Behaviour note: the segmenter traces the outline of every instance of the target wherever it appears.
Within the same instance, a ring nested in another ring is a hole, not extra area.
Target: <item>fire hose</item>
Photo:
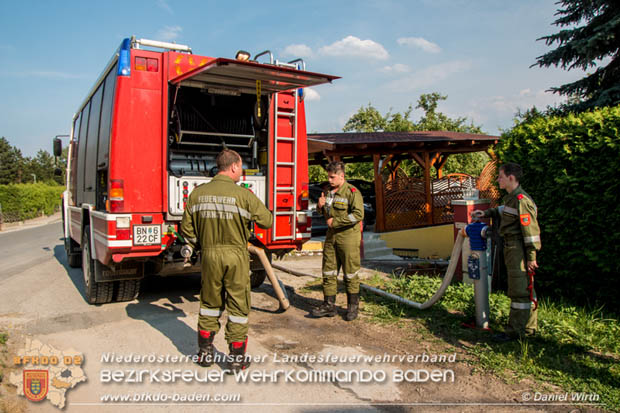
[[[273,270],[272,266],[263,249],[252,245],[248,245],[248,251],[259,258],[265,270],[275,292],[277,298],[280,304],[280,310],[285,311],[291,306],[286,295],[285,288],[282,282],[278,279]],[[190,260],[193,254],[193,248],[187,244],[181,248],[181,254],[185,260],[185,266],[191,266]]]
[[[285,311],[291,306],[287,297],[286,297],[284,285],[282,283],[277,277],[274,272],[271,264],[263,249],[252,245],[248,245],[248,251],[251,253],[256,255],[260,260],[265,270],[274,290],[280,304],[280,310]]]
[[[451,282],[458,263],[462,248],[464,237],[461,230],[459,231],[452,252],[449,265],[443,278],[442,284],[435,294],[427,301],[423,303],[417,303],[399,296],[365,284],[360,283],[361,289],[398,302],[405,305],[418,309],[423,310],[428,308],[435,304],[443,295]],[[316,275],[293,270],[278,264],[272,264],[272,267],[296,276],[307,276],[317,278],[322,278]]]

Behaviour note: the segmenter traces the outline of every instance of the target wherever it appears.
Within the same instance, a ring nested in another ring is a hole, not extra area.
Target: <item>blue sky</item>
[[[339,132],[348,118],[361,107],[371,103],[382,112],[402,112],[423,93],[438,92],[449,97],[438,108],[450,116],[463,116],[482,126],[486,133],[497,134],[511,126],[517,108],[544,107],[562,99],[544,90],[583,77],[583,72],[529,67],[537,57],[551,49],[536,38],[558,31],[552,24],[557,7],[552,0],[496,0],[322,1],[193,1],[155,0],[94,2],[78,1],[3,1],[0,19],[0,134],[30,157],[40,149],[50,150],[53,135],[69,133],[72,115],[123,38],[131,36],[189,44],[196,54],[218,57],[232,57],[239,48],[255,54],[266,49],[282,60],[303,57],[308,70],[342,76],[331,85],[318,86],[307,94],[307,123],[310,132]],[[417,119],[421,114],[415,110],[411,118]]]

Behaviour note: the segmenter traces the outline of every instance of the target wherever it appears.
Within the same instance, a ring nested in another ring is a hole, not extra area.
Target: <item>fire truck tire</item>
[[[66,254],[67,254],[68,265],[72,268],[77,268],[81,267],[82,263],[82,254],[79,252],[73,252],[80,249],[76,242],[71,239],[70,237],[66,237],[64,241],[65,245]]]
[[[64,245],[67,257],[68,265],[72,268],[77,268],[81,267],[82,262],[81,260],[82,256],[79,250],[79,245],[68,236],[64,238]],[[64,208],[63,210],[63,229],[64,227],[64,219],[65,221]]]
[[[265,279],[267,275],[267,271],[260,269],[262,270],[255,270],[251,271],[250,277],[251,289],[255,289],[261,286]]]
[[[92,259],[91,255],[90,232],[90,227],[86,226],[83,233],[82,242],[82,267],[84,278],[86,301],[90,304],[102,304],[111,302],[113,298],[114,286],[114,282],[99,282],[95,281],[95,272],[102,271],[102,266],[98,260]]]
[[[115,297],[115,302],[131,301],[137,298],[139,294],[142,280],[127,280],[119,281]]]

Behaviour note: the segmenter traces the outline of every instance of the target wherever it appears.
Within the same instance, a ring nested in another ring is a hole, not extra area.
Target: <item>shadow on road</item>
[[[84,283],[83,276],[81,268],[71,268],[68,264],[67,260],[67,256],[64,248],[64,244],[61,244],[54,246],[54,257],[64,268],[69,278],[78,292],[86,302],[86,299],[84,291]]]
[[[127,315],[133,319],[145,321],[168,338],[181,354],[191,356],[195,354],[196,350],[197,331],[193,328],[188,326],[182,319],[189,316],[181,307],[184,302],[199,302],[197,294],[200,289],[200,275],[186,275],[174,277],[148,277],[143,281],[141,293],[136,302],[129,303],[126,308]]]

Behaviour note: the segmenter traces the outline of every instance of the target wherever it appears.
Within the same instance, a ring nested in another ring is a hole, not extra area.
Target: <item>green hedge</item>
[[[40,183],[36,184],[20,184],[0,185],[0,201],[4,222],[23,220],[33,218],[39,216],[43,213],[50,216],[61,204],[61,195],[64,190],[64,186],[53,186]]]
[[[517,162],[523,167],[525,175],[521,183],[538,205],[538,216],[541,228],[542,248],[538,258],[540,267],[537,285],[543,292],[560,294],[585,304],[596,305],[604,304],[606,309],[620,311],[620,303],[617,297],[620,284],[620,106],[564,116],[531,116],[523,120],[505,134],[498,148],[498,154],[502,162]]]

